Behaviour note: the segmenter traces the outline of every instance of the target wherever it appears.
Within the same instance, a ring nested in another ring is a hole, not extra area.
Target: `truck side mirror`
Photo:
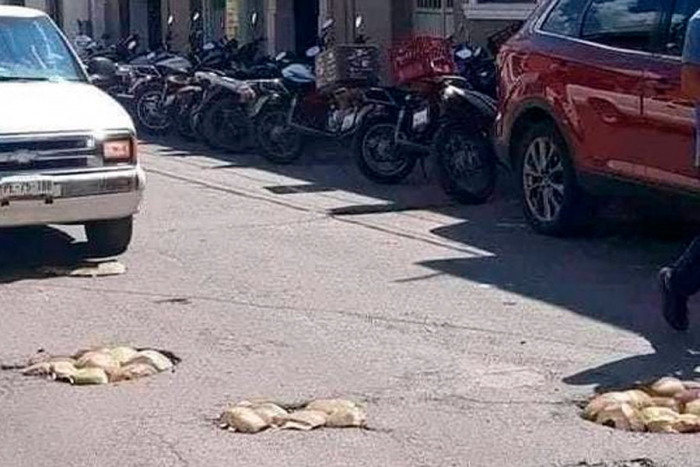
[[[693,17],[689,22],[687,27],[683,55],[682,71],[681,76],[683,94],[695,101],[700,103],[700,20]]]

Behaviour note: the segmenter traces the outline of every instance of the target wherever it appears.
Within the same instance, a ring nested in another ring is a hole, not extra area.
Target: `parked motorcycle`
[[[363,109],[370,105],[366,101],[364,88],[378,80],[376,75],[377,51],[374,47],[351,47],[346,58],[351,65],[364,78],[357,80],[358,85],[344,85],[322,90],[317,85],[317,77],[310,66],[302,63],[291,64],[282,70],[283,77],[268,86],[268,92],[262,92],[257,105],[260,110],[256,125],[258,142],[263,154],[269,161],[279,164],[288,164],[294,162],[301,156],[304,136],[311,136],[319,138],[338,139],[352,137],[365,113]],[[314,46],[307,51],[307,58],[316,58],[332,45],[333,20],[329,20],[323,25],[320,42],[324,46]],[[355,24],[356,29],[362,28],[363,17],[357,16]],[[364,36],[360,35],[356,45],[366,42]],[[374,73],[370,79],[364,73],[369,69]],[[326,70],[328,75],[335,75],[335,71]],[[323,68],[316,71],[324,73]]]

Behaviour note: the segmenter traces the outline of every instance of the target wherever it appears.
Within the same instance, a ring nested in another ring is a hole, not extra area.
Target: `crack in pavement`
[[[168,453],[175,457],[180,464],[186,467],[189,467],[191,464],[179,451],[175,445],[175,443],[167,440],[163,434],[155,432],[151,432],[150,434],[157,438],[160,442],[161,446],[163,446]]]
[[[316,315],[321,314],[342,316],[372,323],[382,323],[459,331],[463,331],[504,336],[563,345],[576,349],[588,349],[609,352],[621,353],[619,347],[613,347],[576,343],[567,340],[480,327],[452,323],[448,321],[423,320],[415,319],[390,317],[350,310],[333,309],[329,308],[297,307],[285,305],[266,304],[232,298],[209,296],[187,295],[179,295],[175,298],[189,300],[243,306],[264,310],[287,311],[301,312]],[[43,284],[39,285],[27,284],[27,288],[42,288],[128,295],[147,297],[160,300],[173,298],[172,294],[134,290],[81,286],[53,285]],[[630,352],[623,355],[634,356],[638,353]]]

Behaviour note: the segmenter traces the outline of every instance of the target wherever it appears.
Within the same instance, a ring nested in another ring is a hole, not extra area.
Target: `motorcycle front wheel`
[[[135,110],[137,125],[147,133],[157,135],[161,135],[169,132],[172,126],[172,120],[163,106],[162,97],[162,87],[158,85],[153,85],[142,90],[137,97],[135,105]]]
[[[416,156],[409,151],[398,146],[395,139],[395,123],[387,119],[376,119],[362,125],[355,136],[354,152],[357,165],[362,174],[375,183],[384,184],[397,184],[407,178],[413,171],[417,162]]]
[[[438,131],[435,137],[434,150],[437,160],[437,166],[440,183],[446,193],[458,203],[475,205],[485,203],[493,194],[495,190],[497,177],[495,152],[487,134],[478,131],[466,130],[467,126],[462,123],[449,123],[442,126]]]
[[[217,149],[223,149],[232,152],[242,152],[249,144],[252,131],[250,119],[242,106],[233,99],[226,98],[218,101],[205,110],[202,120],[202,135],[206,143]]]
[[[274,109],[262,113],[256,121],[256,137],[263,156],[272,163],[281,165],[294,163],[301,157],[303,147],[302,136],[288,125],[288,113],[282,109]]]

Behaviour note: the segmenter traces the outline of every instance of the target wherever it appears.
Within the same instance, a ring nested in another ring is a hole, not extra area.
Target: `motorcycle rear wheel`
[[[413,171],[417,162],[416,156],[409,151],[398,146],[395,140],[395,123],[387,119],[375,119],[362,125],[355,137],[354,152],[357,165],[362,174],[373,182],[381,184],[397,184],[406,179]]]
[[[263,112],[256,121],[256,135],[258,144],[262,152],[263,157],[274,164],[284,165],[293,163],[301,158],[303,146],[302,135],[289,126],[288,121],[288,113],[284,110],[279,108]]]
[[[138,126],[145,132],[154,135],[160,135],[167,134],[172,127],[172,121],[170,117],[162,106],[162,87],[159,85],[151,85],[140,91],[136,99],[135,108],[135,115]]]
[[[246,149],[250,142],[252,131],[252,126],[249,118],[243,107],[233,99],[225,98],[214,103],[205,112],[202,118],[202,135],[206,143],[217,149],[222,149],[232,152],[240,152]]]
[[[436,155],[439,180],[446,194],[459,203],[473,205],[482,204],[488,201],[495,191],[497,179],[496,159],[493,147],[487,135],[479,131],[465,130],[468,126],[460,122],[444,124],[438,131],[434,139],[434,151]]]

